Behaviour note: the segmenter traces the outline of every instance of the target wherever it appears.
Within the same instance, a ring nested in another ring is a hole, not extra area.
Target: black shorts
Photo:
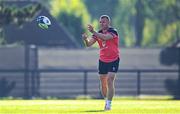
[[[109,72],[115,72],[115,74],[118,70],[119,64],[119,57],[118,59],[112,62],[107,63],[100,60],[99,61],[99,67],[98,65],[99,74],[107,74]]]

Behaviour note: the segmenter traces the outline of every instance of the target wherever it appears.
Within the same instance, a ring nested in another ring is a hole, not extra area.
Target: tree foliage
[[[122,42],[121,43],[125,46],[164,46],[169,44],[178,39],[179,39],[180,35],[180,25],[179,27],[180,19],[180,12],[179,14],[180,8],[180,1],[178,0],[126,0],[119,0],[118,6],[116,10],[116,14],[114,18],[114,26],[115,24],[118,29],[119,27],[120,34],[122,38]]]
[[[87,24],[90,23],[90,16],[88,12],[84,3],[80,0],[67,0],[69,1],[63,0],[53,0],[51,3],[51,12],[57,19],[60,23],[62,25],[70,32],[79,43],[82,47],[83,45],[83,41],[82,43],[81,34],[86,31],[85,30]]]
[[[168,45],[173,42],[179,39],[180,37],[180,13],[178,13],[180,10],[180,1],[178,0],[170,0],[172,1],[166,0],[156,0],[158,1],[147,0],[145,4],[146,8],[145,12],[146,14],[146,18],[149,18],[151,21],[152,23],[155,19],[156,20],[156,24],[154,28],[156,33],[155,40],[151,43],[154,43],[160,46],[167,45]]]
[[[104,14],[109,15],[111,17],[113,17],[115,13],[115,8],[116,8],[118,4],[118,0],[84,0],[84,2],[86,5],[88,9],[88,10],[93,18],[96,19],[100,18],[98,17]]]
[[[4,36],[3,27],[7,25],[12,24],[19,26],[17,27],[22,27],[22,25],[26,22],[27,22],[31,21],[41,8],[41,5],[39,4],[31,4],[21,8],[19,8],[16,6],[9,6],[5,4],[5,3],[1,1],[0,4],[0,44],[4,44],[6,43],[6,39],[5,41]]]
[[[1,17],[0,23],[0,27],[10,24],[15,24],[19,26],[23,26],[21,25],[25,22],[31,21],[36,13],[37,13],[37,11],[41,9],[41,5],[40,4],[32,5],[28,5],[22,8],[19,8],[15,6],[7,6],[1,2],[0,5],[0,19]]]
[[[118,32],[120,36],[120,42],[121,46],[129,47],[134,46],[152,47],[157,46],[166,46],[179,39],[180,39],[180,0],[54,0],[50,1],[46,0],[46,4],[43,0],[40,0],[40,3],[43,3],[50,10],[54,17],[56,17],[60,24],[64,26],[79,43],[82,47],[83,45],[81,38],[81,34],[87,30],[87,24],[92,23],[97,30],[98,24],[99,16],[103,14],[107,14],[111,17],[113,26],[118,29]],[[31,20],[35,14],[40,8],[40,6],[32,5],[27,6],[22,8],[18,8],[14,6],[9,7],[4,5],[0,1],[0,32],[1,38],[3,35],[2,30],[3,26],[10,24],[14,24],[18,26],[22,26],[24,22]]]
[[[119,0],[118,5],[115,10],[117,10],[114,12],[116,12],[114,17],[112,18],[113,20],[113,26],[114,24],[115,28],[117,28],[120,35],[120,40],[121,46],[132,46],[135,42],[134,27],[133,29],[134,25],[134,20],[136,11],[134,6],[135,6],[136,1],[135,0],[131,1],[133,0]]]

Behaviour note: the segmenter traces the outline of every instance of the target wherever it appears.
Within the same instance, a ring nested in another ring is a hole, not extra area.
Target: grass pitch
[[[114,100],[112,103],[112,110],[110,111],[105,111],[103,110],[104,106],[104,100],[1,100],[0,103],[0,114],[107,114],[157,114],[180,114],[180,101],[174,100]]]

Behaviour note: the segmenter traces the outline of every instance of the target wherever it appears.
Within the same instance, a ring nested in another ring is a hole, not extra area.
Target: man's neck
[[[102,31],[103,33],[108,31],[109,27],[102,29]]]

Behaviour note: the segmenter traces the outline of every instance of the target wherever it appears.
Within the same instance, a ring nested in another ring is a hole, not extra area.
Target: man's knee
[[[109,73],[108,74],[108,79],[107,80],[111,82],[113,82],[115,79],[116,74],[112,72],[111,72]]]
[[[108,82],[108,86],[112,87],[114,83],[114,77],[108,77],[107,84]]]

